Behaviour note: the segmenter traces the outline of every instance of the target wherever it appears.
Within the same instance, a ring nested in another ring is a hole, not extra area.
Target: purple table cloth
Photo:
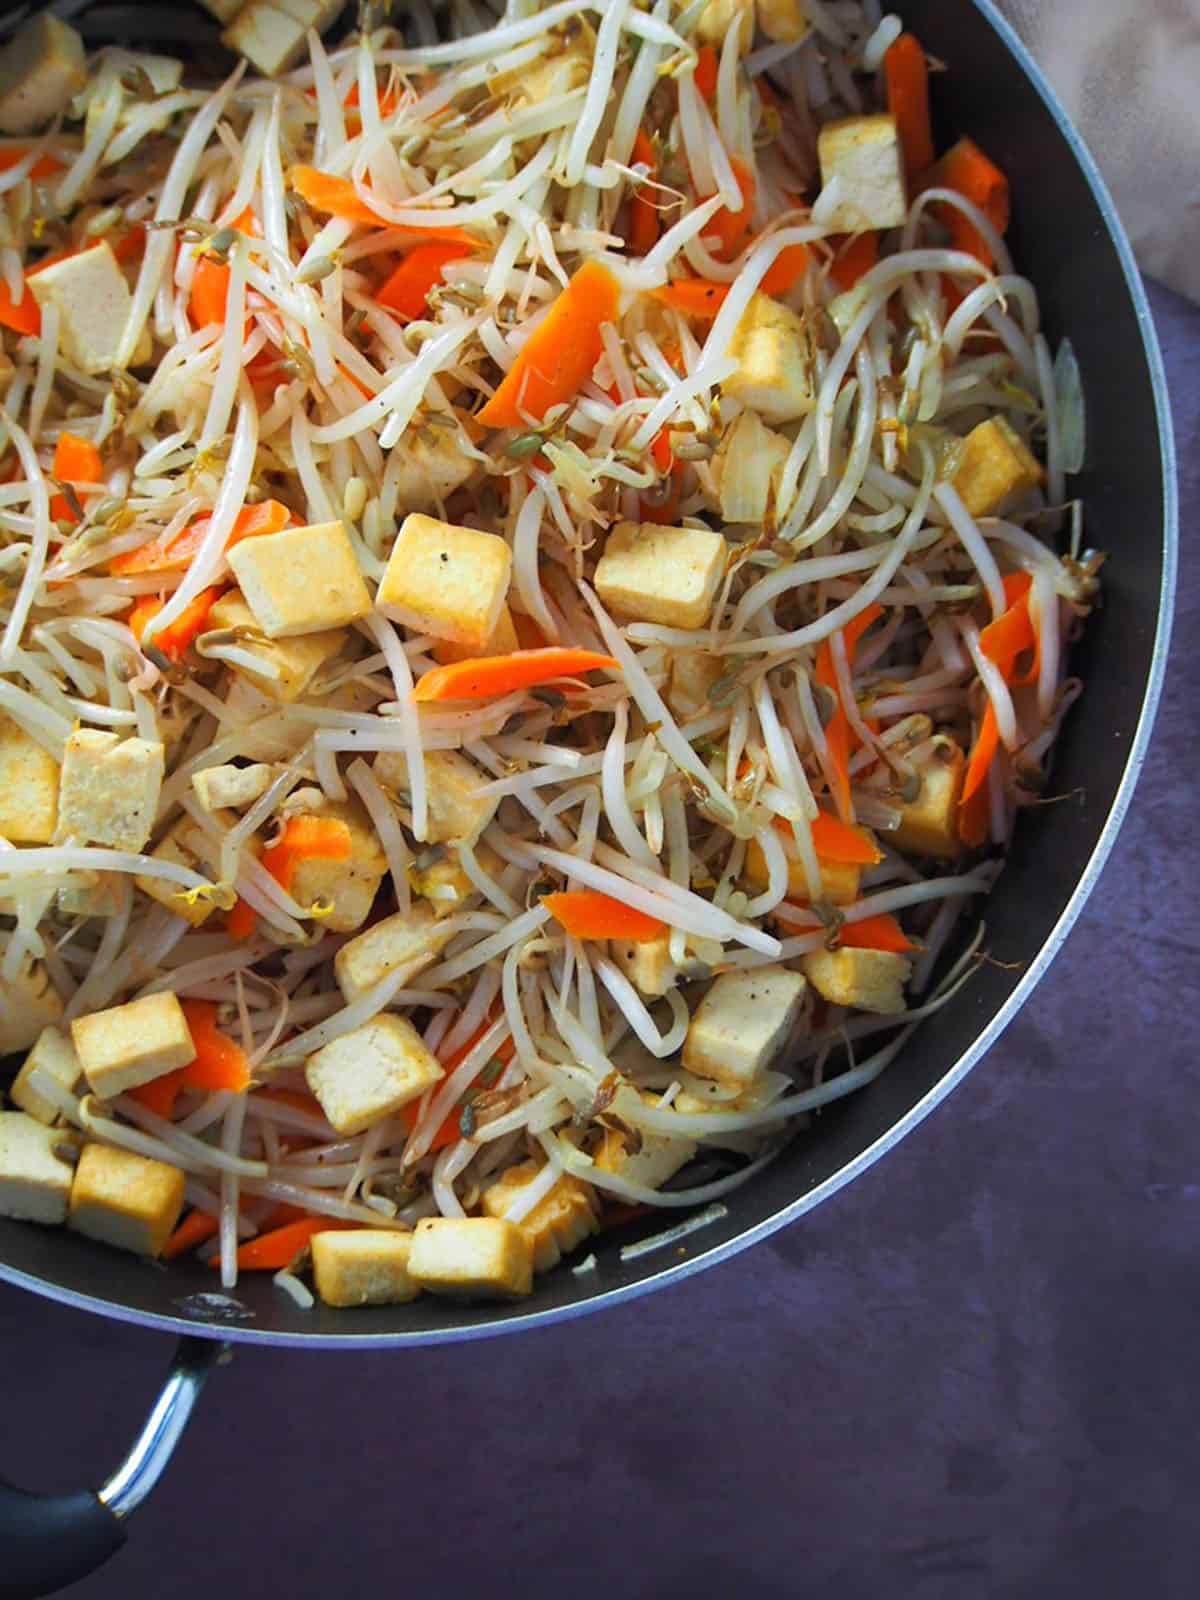
[[[1172,665],[1146,770],[1110,865],[1061,956],[1008,1033],[959,1090],[889,1157],[815,1213],[728,1265],[619,1310],[520,1338],[402,1354],[327,1355],[246,1350],[215,1376],[178,1458],[111,1566],[71,1591],[83,1600],[285,1594],[297,1600],[385,1593],[543,1597],[564,1585],[575,1600],[654,1597],[875,1600],[1167,1600],[1195,1593],[1200,1550],[1194,1486],[1200,1474],[1200,1080],[1196,1039],[1200,958],[1190,887],[1200,882],[1200,842],[1192,793],[1198,740],[1200,584],[1185,558]],[[149,1403],[169,1351],[168,1339],[66,1310],[0,1284],[0,1465],[35,1487],[65,1488],[105,1478]],[[1159,289],[1151,293],[1172,384],[1185,534],[1200,497],[1195,449],[1200,401],[1200,310]]]

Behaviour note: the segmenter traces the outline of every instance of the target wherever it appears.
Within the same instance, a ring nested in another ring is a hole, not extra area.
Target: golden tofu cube
[[[43,965],[26,958],[12,981],[0,977],[0,1057],[32,1046],[44,1028],[59,1021],[64,1011],[63,1002],[51,983]]]
[[[0,134],[27,135],[66,110],[72,98],[87,85],[87,70],[81,34],[48,11],[38,11],[18,27],[0,54]]]
[[[263,693],[282,703],[291,703],[305,694],[320,668],[340,651],[347,635],[343,629],[331,629],[278,640],[268,640],[259,627],[253,613],[237,591],[225,595],[212,606],[209,619],[212,629],[235,629],[239,634],[238,648],[261,664],[257,669],[240,663],[230,670],[241,675]]]
[[[694,1140],[640,1130],[641,1147],[631,1153],[626,1134],[606,1127],[592,1159],[597,1171],[652,1188],[659,1188],[686,1165],[696,1153],[697,1145]],[[658,1105],[658,1096],[642,1093],[641,1100],[652,1109]]]
[[[47,844],[53,839],[57,820],[59,763],[15,722],[0,713],[0,836],[16,844]]]
[[[470,481],[480,470],[480,462],[463,448],[467,441],[457,426],[446,426],[451,414],[441,412],[438,419],[408,429],[395,449],[399,464],[397,476],[397,508],[403,513],[436,513],[442,510],[447,498]]]
[[[92,1143],[85,1145],[76,1168],[70,1197],[69,1226],[83,1235],[123,1250],[150,1257],[158,1257],[179,1220],[184,1200],[185,1176],[179,1168],[120,1149]]]
[[[193,927],[201,927],[216,908],[215,901],[204,896],[190,901],[179,885],[161,877],[137,875],[134,882],[141,891],[173,913],[182,917]],[[194,837],[202,837],[190,818],[185,817],[173,827],[150,853],[152,859],[168,862],[208,876],[208,871],[189,845]],[[213,841],[212,854],[218,853],[219,847]]]
[[[164,771],[164,747],[161,742],[132,737],[123,739],[109,731],[79,727],[67,738],[59,791],[56,842],[96,843],[120,850],[140,852],[150,837],[156,814]]]
[[[727,972],[714,980],[691,1019],[682,1050],[682,1065],[690,1072],[737,1089],[743,1088],[768,1069],[789,1041],[798,1020],[807,985],[804,976],[780,965]]]
[[[192,776],[192,787],[201,806],[210,814],[225,809],[244,811],[263,794],[275,776],[274,769],[267,763],[255,763],[244,766],[224,764],[201,770]]]
[[[501,607],[499,619],[493,632],[482,647],[468,645],[440,639],[434,646],[432,652],[436,660],[442,664],[450,664],[483,656],[501,655],[510,653],[522,647],[509,608],[506,603]]]
[[[59,342],[65,361],[93,377],[113,369],[131,305],[131,295],[123,273],[107,240],[69,256],[33,274],[27,282],[41,309],[56,307],[60,319]]]
[[[390,618],[422,632],[480,649],[495,633],[508,588],[511,572],[511,552],[507,543],[496,535],[454,525],[420,513],[410,513],[399,530],[377,596],[377,606]]]
[[[696,35],[700,42],[721,46],[735,18],[741,18],[740,47],[743,52],[748,51],[754,35],[755,9],[754,0],[708,0],[696,25]]]
[[[836,176],[843,195],[825,221],[830,228],[846,234],[895,227],[904,222],[908,210],[902,152],[895,118],[884,113],[839,119],[825,124],[818,133],[818,155],[823,185],[828,186]]]
[[[406,1019],[385,1012],[325,1045],[306,1059],[305,1077],[331,1125],[344,1135],[358,1134],[420,1096],[445,1076],[441,1065],[424,1044],[420,1035]]]
[[[50,1125],[57,1120],[59,1113],[57,1105],[40,1092],[33,1074],[53,1080],[69,1092],[73,1092],[81,1074],[81,1066],[70,1039],[57,1027],[49,1026],[43,1029],[17,1075],[9,1092],[14,1104],[43,1124]]]
[[[811,25],[803,5],[803,0],[757,0],[756,9],[759,26],[764,34],[773,41],[781,43],[795,43],[804,39],[810,30]]]
[[[473,843],[491,820],[498,806],[498,797],[482,795],[478,792],[490,779],[458,751],[428,751],[424,761],[428,812],[424,843]],[[406,758],[402,752],[386,751],[376,756],[373,772],[381,784],[398,797],[407,808],[409,801],[409,788]]]
[[[343,821],[350,830],[351,854],[347,860],[306,859],[297,864],[292,881],[291,895],[302,907],[317,905],[327,908],[322,917],[323,925],[335,932],[351,932],[361,927],[370,913],[382,878],[387,870],[387,858],[362,807],[354,800],[331,802],[318,790],[301,790],[291,796],[298,814],[314,815]]]
[[[727,543],[721,535],[708,529],[665,526],[653,523],[620,522],[611,530],[595,573],[595,587],[604,604],[619,617],[687,629],[699,629],[708,622],[716,595],[726,572]]]
[[[463,1297],[514,1298],[527,1295],[532,1289],[533,1251],[529,1235],[514,1223],[490,1217],[475,1217],[460,1219],[432,1217],[418,1220],[409,1259],[409,1275],[431,1293]]]
[[[65,1141],[64,1130],[49,1127],[22,1112],[0,1112],[0,1216],[49,1224],[60,1224],[66,1219],[74,1169],[55,1152]]]
[[[819,860],[822,893],[821,899],[835,905],[848,905],[860,897],[862,865]],[[810,901],[808,884],[801,861],[793,849],[788,851],[789,838],[784,836],[788,875],[788,898],[792,903],[808,905]],[[764,888],[768,882],[768,872],[762,850],[756,839],[748,842],[743,871],[747,881]]]
[[[407,912],[398,912],[376,923],[340,948],[334,958],[335,976],[347,1003],[354,1001],[384,978],[402,971],[401,985],[431,964],[453,934],[445,929],[429,905],[417,903]]]
[[[227,558],[246,602],[263,633],[271,640],[316,633],[342,627],[368,614],[372,604],[348,535],[340,521],[289,529],[243,541],[230,550]]]
[[[421,1286],[409,1276],[408,1265],[412,1244],[412,1234],[380,1229],[322,1232],[314,1235],[311,1246],[315,1285],[322,1302],[335,1307],[400,1304],[413,1300],[421,1293]]]
[[[755,410],[746,409],[725,432],[712,461],[713,476],[717,482],[720,514],[727,523],[762,524],[773,505],[780,472],[791,450],[791,442],[782,434],[765,426]]]
[[[232,21],[222,32],[222,42],[231,50],[241,55],[265,77],[272,77],[295,66],[306,53],[307,23],[290,14],[282,5],[269,4],[264,0],[250,0],[236,12]]]
[[[517,1224],[528,1236],[532,1247],[534,1272],[546,1272],[557,1266],[562,1258],[597,1230],[597,1214],[593,1190],[571,1174],[563,1173],[543,1198]],[[481,1202],[486,1216],[502,1219],[525,1187],[539,1174],[540,1166],[535,1161],[527,1161],[508,1169],[484,1191]]]
[[[802,318],[786,306],[760,291],[754,294],[733,335],[728,352],[738,363],[737,369],[720,384],[722,395],[755,411],[766,422],[779,423],[794,420],[810,410],[813,402],[812,347],[807,327]]]
[[[173,991],[163,991],[77,1018],[71,1024],[71,1039],[92,1092],[103,1098],[111,1098],[189,1063],[197,1053],[179,999]]]
[[[696,717],[708,706],[710,693],[714,685],[726,672],[723,657],[695,652],[678,652],[672,654],[669,683],[666,692],[666,697],[673,712],[679,717],[686,720]]]
[[[662,997],[677,986],[678,972],[669,952],[670,932],[664,932],[651,939],[637,941],[614,940],[610,942],[610,954],[615,964],[643,996],[654,998]]]
[[[1001,511],[1009,501],[1022,497],[1044,480],[1043,469],[1011,424],[1003,416],[995,416],[979,424],[966,435],[960,459],[951,481],[972,517],[991,516]]]
[[[831,1004],[883,1014],[899,1013],[905,1009],[904,986],[911,972],[911,962],[899,953],[855,948],[844,948],[833,951],[819,950],[801,958],[805,973],[819,994]]]
[[[957,829],[957,810],[963,784],[966,762],[965,754],[955,741],[946,737],[939,740],[935,757],[920,770],[921,788],[915,800],[900,805],[902,819],[899,827],[886,837],[900,851],[950,860],[957,858],[962,848]]]

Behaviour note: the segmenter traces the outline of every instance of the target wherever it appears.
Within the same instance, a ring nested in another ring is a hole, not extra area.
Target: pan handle
[[[154,1407],[124,1460],[100,1490],[44,1495],[21,1490],[0,1477],[0,1597],[4,1600],[36,1600],[80,1579],[101,1565],[126,1542],[125,1520],[153,1489],[171,1457],[215,1361],[227,1359],[228,1345],[194,1337],[181,1338],[168,1375]]]

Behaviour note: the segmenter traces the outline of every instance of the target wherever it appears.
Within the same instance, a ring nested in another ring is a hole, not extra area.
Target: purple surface
[[[576,1597],[827,1596],[845,1600],[1119,1600],[1194,1594],[1200,1546],[1193,1487],[1200,1472],[1200,1250],[1200,1080],[1194,1034],[1200,987],[1190,886],[1200,881],[1194,802],[1200,670],[1193,644],[1200,590],[1185,560],[1170,675],[1145,773],[1111,863],[1062,955],[1006,1036],[954,1095],[889,1157],[815,1213],[729,1265],[616,1311],[520,1338],[391,1356],[243,1351],[215,1377],[177,1460],[110,1568],[71,1591],[83,1600],[166,1594],[173,1600],[260,1592],[346,1597],[433,1582],[441,1594],[546,1595],[563,1579]],[[165,1338],[75,1313],[0,1285],[0,1349],[5,1359],[0,1464],[34,1487],[72,1487],[104,1478],[151,1398],[169,1347]],[[1200,311],[1162,291],[1151,291],[1173,391],[1186,530],[1200,487],[1194,452],[1200,408]]]

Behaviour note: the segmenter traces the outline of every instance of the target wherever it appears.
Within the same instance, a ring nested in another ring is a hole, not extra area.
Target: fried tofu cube
[[[773,41],[781,43],[796,43],[804,39],[810,30],[811,25],[802,0],[756,0],[757,21],[763,33]]]
[[[782,423],[798,418],[811,409],[813,399],[812,346],[805,320],[786,306],[760,291],[754,294],[733,335],[728,352],[738,363],[737,369],[720,384],[722,395],[751,409],[767,422]]]
[[[92,1143],[85,1145],[77,1164],[70,1196],[69,1225],[75,1231],[116,1248],[152,1258],[159,1256],[179,1219],[184,1200],[185,1174],[174,1166],[120,1149]]]
[[[44,1028],[59,1021],[63,1013],[63,1002],[51,983],[43,965],[26,958],[13,979],[8,981],[0,975],[0,1057],[32,1046]]]
[[[665,931],[652,939],[636,941],[614,940],[610,942],[610,954],[615,964],[642,995],[651,998],[660,998],[675,988],[678,980],[678,971],[669,953],[670,934]]]
[[[66,1220],[74,1172],[72,1165],[55,1152],[68,1140],[63,1130],[49,1127],[22,1112],[0,1112],[0,1216],[48,1224],[60,1224]]]
[[[265,638],[251,609],[235,591],[225,595],[212,606],[209,619],[212,629],[234,629],[251,636],[239,638],[237,647],[262,665],[257,669],[240,663],[233,669],[265,694],[282,703],[290,703],[304,695],[320,668],[340,652],[346,636],[344,629],[330,629],[277,640]]]
[[[244,766],[223,764],[199,771],[192,776],[192,787],[201,806],[210,814],[226,809],[241,811],[246,809],[266,791],[274,776],[274,769],[267,763],[256,763]]]
[[[505,603],[501,608],[499,619],[493,632],[482,647],[472,646],[441,639],[433,646],[432,654],[440,664],[450,664],[483,656],[508,654],[522,647],[509,607]]]
[[[317,633],[344,626],[368,614],[372,601],[358,565],[350,538],[340,521],[305,526],[245,540],[233,547],[227,557],[246,601],[263,633],[271,640]]]
[[[52,1125],[59,1116],[57,1105],[39,1090],[34,1074],[53,1080],[69,1092],[73,1092],[80,1077],[82,1068],[70,1039],[58,1027],[48,1026],[43,1029],[17,1075],[9,1092],[14,1104],[43,1124]]]
[[[271,77],[288,70],[297,64],[305,52],[307,24],[291,15],[280,5],[268,4],[263,0],[248,0],[221,34],[222,41],[228,48],[241,55],[265,77]]]
[[[682,1050],[681,1062],[688,1071],[734,1088],[743,1088],[771,1066],[793,1032],[807,987],[804,975],[781,966],[769,966],[725,973],[714,980],[691,1019]]]
[[[102,1098],[111,1098],[189,1063],[197,1055],[182,1007],[174,991],[163,991],[77,1018],[71,1024],[72,1042],[91,1090]]]
[[[410,1277],[408,1267],[412,1244],[412,1234],[382,1229],[357,1229],[349,1232],[333,1231],[314,1234],[311,1246],[315,1286],[322,1302],[335,1307],[400,1304],[413,1300],[421,1293],[421,1286]]]
[[[335,977],[348,1004],[354,1001],[384,978],[402,971],[401,985],[431,964],[452,936],[452,930],[447,932],[429,905],[417,903],[407,912],[398,912],[376,923],[340,948],[334,958]]]
[[[564,1172],[548,1192],[517,1224],[528,1236],[532,1247],[534,1272],[545,1272],[558,1265],[562,1258],[597,1230],[598,1222],[594,1194],[590,1187],[572,1175]],[[485,1190],[481,1202],[486,1216],[502,1219],[528,1184],[536,1178],[540,1170],[538,1162],[526,1161],[504,1171],[498,1179]]]
[[[395,448],[397,497],[396,504],[401,513],[436,513],[444,508],[444,502],[457,490],[471,481],[480,470],[480,462],[464,448],[465,438],[457,426],[444,425],[452,420],[449,413],[440,413],[438,421],[430,421],[407,430]]]
[[[698,716],[708,705],[710,693],[714,685],[725,672],[725,664],[722,657],[696,652],[673,652],[666,697],[672,711],[679,717],[686,720]]]
[[[821,880],[821,899],[835,905],[847,905],[859,898],[863,866],[856,864],[819,860]],[[808,882],[798,854],[788,849],[789,839],[784,835],[788,874],[788,899],[794,903],[808,905],[810,901]],[[743,870],[748,882],[761,887],[768,884],[768,872],[761,846],[753,839],[748,843]]]
[[[445,1076],[441,1065],[424,1044],[420,1035],[406,1019],[385,1012],[325,1045],[306,1059],[305,1077],[331,1125],[345,1136],[359,1133],[419,1097]]]
[[[818,993],[831,1004],[883,1014],[903,1012],[905,1005],[903,989],[911,971],[911,962],[901,954],[867,949],[845,948],[832,951],[820,950],[802,957],[804,971]]]
[[[604,1127],[600,1143],[593,1156],[594,1165],[598,1171],[653,1188],[658,1188],[684,1167],[696,1154],[697,1144],[692,1140],[639,1129],[640,1147],[630,1148],[633,1143],[623,1131]],[[642,1093],[641,1098],[646,1105],[652,1108],[658,1105],[658,1096]]]
[[[769,508],[773,505],[780,472],[791,450],[791,442],[782,434],[765,426],[755,410],[746,409],[724,433],[711,464],[717,486],[721,516],[729,523],[760,524],[766,519]]]
[[[528,1294],[532,1289],[533,1247],[528,1234],[514,1223],[491,1217],[450,1218],[432,1217],[419,1220],[415,1228],[409,1260],[409,1275],[429,1292],[451,1296],[498,1298],[517,1298]]]
[[[185,815],[168,832],[150,854],[152,858],[183,866],[214,883],[219,877],[220,846],[218,841],[203,831],[190,816]],[[189,898],[178,884],[161,877],[138,875],[134,881],[141,891],[173,913],[182,917],[193,927],[201,927],[220,903],[212,897]],[[226,828],[239,820],[231,813],[223,818]]]
[[[59,345],[67,362],[92,377],[113,370],[131,305],[130,292],[119,263],[106,240],[69,256],[31,275],[29,287],[42,310],[54,306],[60,315]]]
[[[410,883],[413,891],[429,903],[436,917],[442,918],[462,908],[468,900],[478,892],[462,865],[460,853],[455,849],[450,849],[444,856],[423,868],[414,868],[410,875]],[[481,846],[476,853],[476,859],[488,874],[493,876],[502,864],[492,851]]]
[[[342,820],[350,830],[351,854],[347,860],[304,859],[296,864],[291,892],[297,903],[306,906],[317,904],[329,907],[322,924],[334,932],[355,932],[366,920],[387,867],[387,858],[376,837],[367,814],[355,800],[331,802],[318,790],[301,790],[292,795],[298,813]]]
[[[429,751],[424,758],[428,812],[424,843],[473,843],[491,820],[498,806],[498,797],[482,795],[478,792],[489,780],[473,763],[456,751]],[[374,771],[380,783],[408,804],[409,787],[406,758],[402,752],[384,751],[375,758]]]
[[[0,836],[14,844],[47,844],[53,839],[57,820],[59,763],[34,739],[10,718],[0,715]]]
[[[86,869],[81,869],[72,873],[69,880],[57,893],[56,902],[59,913],[66,918],[108,916],[116,914],[120,905],[119,875]]]
[[[706,625],[726,568],[727,543],[721,535],[707,529],[665,526],[653,523],[619,522],[610,533],[595,573],[595,587],[604,604],[619,617],[696,630]]]
[[[496,535],[454,525],[414,511],[405,518],[396,538],[377,596],[377,607],[393,620],[423,632],[480,649],[495,632],[508,589],[511,572],[511,552],[507,543]]]
[[[126,851],[140,852],[150,837],[157,810],[165,766],[164,744],[135,737],[123,739],[113,732],[79,727],[68,737],[61,774],[55,842],[91,842]]]
[[[902,152],[895,118],[885,113],[839,119],[825,124],[818,133],[818,153],[823,186],[838,178],[842,196],[826,220],[829,227],[845,234],[900,226],[907,214],[907,197]]]
[[[920,770],[921,787],[916,800],[899,805],[902,822],[888,837],[891,843],[902,851],[951,860],[957,858],[962,848],[957,829],[957,811],[965,773],[966,757],[956,741],[946,737],[939,739],[934,758]]]
[[[65,111],[72,99],[88,82],[83,41],[78,32],[47,11],[38,11],[18,27],[0,54],[0,134],[27,135]]]
[[[747,51],[753,38],[755,14],[754,0],[708,0],[696,25],[696,35],[700,42],[721,46],[735,19],[741,18],[740,49]]]
[[[995,416],[979,424],[966,435],[960,459],[951,481],[972,517],[984,517],[999,513],[1007,503],[1024,495],[1043,481],[1043,469],[1011,424],[1003,416]]]

